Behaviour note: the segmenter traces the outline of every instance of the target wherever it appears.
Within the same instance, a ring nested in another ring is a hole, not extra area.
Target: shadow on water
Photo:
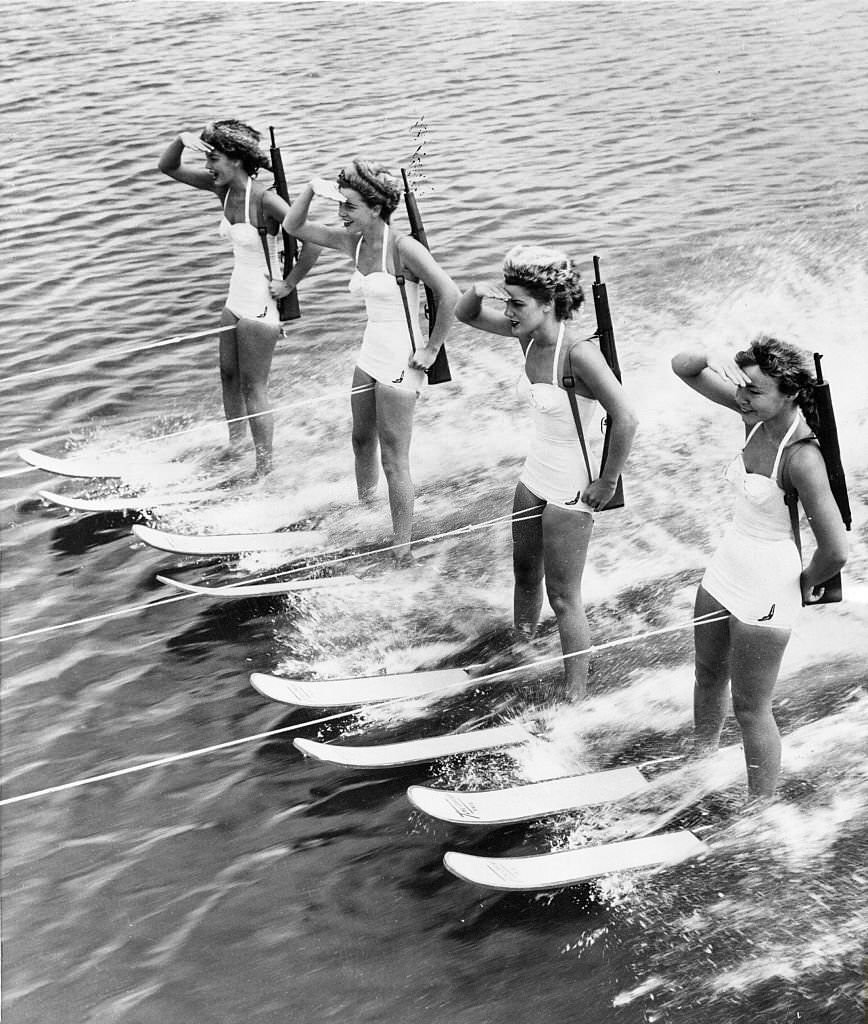
[[[269,652],[273,644],[274,618],[279,615],[284,622],[293,610],[287,607],[286,599],[279,596],[229,600],[223,600],[202,596],[198,600],[209,604],[197,613],[196,620],[184,629],[170,636],[166,642],[168,650],[183,657],[191,656],[195,653],[212,654],[226,645],[244,644],[246,652],[254,661],[260,656],[259,645]],[[164,597],[177,596],[177,591],[163,586]]]
[[[504,927],[520,928],[526,931],[547,933],[558,925],[587,929],[609,922],[610,909],[596,886],[590,882],[555,892],[539,894],[517,893],[481,893],[479,899],[468,906],[457,923],[445,933],[449,938],[464,941],[478,941],[495,934]]]
[[[51,546],[54,552],[63,555],[79,556],[101,546],[113,543],[130,536],[130,527],[133,522],[141,520],[141,515],[135,512],[127,513],[114,512],[89,514],[57,526],[52,533]]]

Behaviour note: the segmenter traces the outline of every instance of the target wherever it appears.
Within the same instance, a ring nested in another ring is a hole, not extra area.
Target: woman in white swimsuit
[[[816,442],[799,443],[811,437],[813,377],[808,354],[794,346],[762,336],[734,357],[712,355],[704,350],[684,351],[672,359],[673,370],[685,383],[705,397],[738,413],[745,425],[746,442],[724,475],[735,493],[735,514],[698,588],[695,617],[729,613],[723,620],[695,626],[695,738],[698,752],[716,749],[727,710],[727,687],[731,684],[733,709],[742,732],[750,794],[772,796],[780,770],[780,736],[772,713],[772,695],[793,623],[802,604],[815,603],[822,595],[822,585],[844,565],[847,555],[846,533],[830,488],[824,460]],[[795,487],[817,542],[816,550],[803,570],[784,497],[785,476],[788,490]]]
[[[253,181],[261,167],[270,168],[269,157],[261,147],[258,131],[236,120],[223,120],[208,125],[199,136],[189,132],[182,133],[166,148],[157,165],[167,176],[196,188],[215,193],[224,209],[218,233],[232,245],[235,261],[221,325],[235,325],[235,330],[220,333],[219,358],[225,416],[229,422],[230,453],[236,452],[243,443],[248,421],[255,446],[257,475],[265,475],[272,468],[273,422],[267,388],[274,348],[281,329],[275,300],[291,292],[315,263],[320,251],[318,246],[305,246],[288,277],[272,282],[259,228],[264,217],[272,267],[278,265],[274,239],[289,207],[276,193]],[[206,153],[206,170],[197,169],[181,164],[184,146]]]
[[[345,252],[355,262],[349,290],[365,299],[367,322],[352,381],[353,446],[357,487],[360,500],[371,501],[377,489],[380,462],[387,482],[396,562],[409,559],[414,496],[409,457],[415,403],[426,374],[450,330],[459,290],[423,245],[412,238],[392,232],[389,219],[400,201],[401,187],[384,167],[356,158],[339,173],[337,185],[319,178],[303,189],[283,223],[284,229],[299,239]],[[418,324],[418,290],[420,280],[434,292],[438,303],[435,327],[426,342]],[[307,220],[310,203],[316,194],[338,201],[343,230]],[[410,325],[397,281],[396,272],[404,277]]]
[[[517,390],[530,406],[532,430],[528,454],[515,491],[513,510],[514,617],[517,634],[530,638],[538,623],[542,607],[543,586],[556,617],[564,659],[564,692],[568,700],[582,700],[587,690],[588,660],[589,630],[581,593],[582,576],[593,524],[593,514],[611,499],[635,435],[637,421],[618,381],[604,359],[596,342],[571,321],[584,300],[578,272],[566,254],[540,246],[518,246],[508,253],[503,268],[505,288],[474,285],[461,298],[455,311],[459,320],[486,332],[517,338],[524,353],[524,369],[517,382]],[[563,380],[569,374],[575,378],[580,419],[587,438],[599,431],[601,404],[610,423],[610,445],[603,473],[590,480]],[[482,298],[500,299],[507,304],[503,313],[483,308]]]

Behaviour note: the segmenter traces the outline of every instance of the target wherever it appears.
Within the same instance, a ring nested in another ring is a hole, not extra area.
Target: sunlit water
[[[232,263],[217,235],[217,204],[158,175],[156,158],[176,132],[224,115],[275,126],[292,188],[361,152],[404,166],[422,146],[415,178],[432,248],[460,285],[496,275],[505,249],[518,240],[564,245],[591,271],[591,255],[602,256],[625,377],[643,424],[626,476],[627,510],[598,517],[585,590],[597,644],[657,632],[596,656],[589,702],[518,751],[378,774],[350,773],[300,759],[290,732],[3,809],[3,1005],[9,1022],[327,1021],[483,1024],[540,1019],[622,1022],[850,1022],[858,1019],[864,927],[866,564],[866,289],[865,16],[857,2],[822,4],[157,4],[4,5],[4,360],[3,771],[7,797],[315,719],[318,713],[267,703],[247,682],[252,669],[323,678],[506,658],[511,605],[510,543],[505,519],[524,449],[524,419],[512,387],[521,362],[511,343],[457,328],[448,342],[455,382],[431,390],[419,405],[413,451],[420,537],[496,521],[427,546],[417,568],[397,575],[360,562],[361,584],[264,602],[221,603],[195,598],[133,610],[168,596],[155,572],[193,579],[218,572],[143,547],[120,516],[71,516],[38,500],[39,488],[98,496],[117,486],[47,477],[24,467],[16,448],[127,459],[131,488],[161,495],[194,489],[198,500],[162,507],[151,521],[182,532],[237,532],[316,523],[329,550],[384,543],[389,533],[385,495],[372,511],[356,508],[349,437],[348,382],[363,322],[342,259],[327,253],[301,290],[304,314],[274,358],[277,469],[265,484],[221,486],[207,460],[224,437],[213,338],[143,347],[215,325]],[[412,812],[404,791],[411,781],[476,788],[675,756],[690,733],[691,638],[688,626],[695,583],[729,511],[719,473],[738,441],[739,425],[680,387],[667,367],[672,352],[695,340],[740,345],[762,329],[822,352],[834,393],[855,518],[845,604],[806,611],[788,650],[775,705],[785,738],[782,801],[745,810],[738,732],[728,727],[722,754],[698,767],[662,760],[641,800],[507,829],[459,831]],[[445,849],[505,854],[601,843],[640,829],[677,804],[712,851],[707,859],[545,896],[488,897],[445,873]],[[520,699],[557,674],[550,661],[486,691],[362,712],[300,734],[368,743],[522,715]],[[558,653],[548,610],[532,660]],[[278,567],[273,556],[248,556],[230,574]]]

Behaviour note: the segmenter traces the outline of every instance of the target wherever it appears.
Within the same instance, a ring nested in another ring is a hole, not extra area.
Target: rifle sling
[[[780,476],[784,491],[784,500],[788,510],[794,542],[799,553],[802,562],[802,548],[798,509],[798,491],[792,484],[789,474],[789,461],[796,446],[803,443],[817,440],[816,435],[812,434],[790,443],[784,450],[781,461]]]
[[[412,350],[415,354],[416,348],[412,325],[412,321],[405,286],[405,278],[403,272],[403,266],[397,241],[398,240],[394,239],[393,255],[396,274],[396,279],[401,295]]]
[[[569,367],[569,374],[563,377],[563,386],[567,393],[580,444],[589,482],[594,479],[584,434],[581,422],[575,391],[575,377],[572,370],[571,354],[568,349],[567,356]],[[591,338],[597,336],[592,334]]]
[[[273,280],[273,273],[268,245],[267,238],[267,230],[265,222],[264,205],[264,193],[260,193],[258,200],[258,223],[257,228],[262,244],[269,275]]]

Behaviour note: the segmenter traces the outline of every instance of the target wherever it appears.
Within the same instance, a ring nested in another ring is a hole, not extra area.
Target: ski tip
[[[452,791],[437,790],[423,785],[413,785],[408,787],[406,795],[411,805],[417,810],[437,820],[451,824],[463,825],[488,824],[487,822],[475,821],[473,814],[468,808],[461,795]],[[474,794],[470,792],[469,797],[473,798]]]
[[[65,497],[55,492],[44,489],[37,490],[38,497],[46,503],[67,507]]]
[[[197,589],[191,586],[173,578],[157,574],[155,579],[162,584],[181,590],[196,593]]]
[[[411,785],[407,790],[406,794],[409,801],[415,808],[424,812],[426,811],[426,794],[430,791],[430,787],[418,785]]]
[[[293,738],[293,746],[302,753],[305,757],[314,757],[320,760],[323,760],[321,749],[325,744],[299,737]]]
[[[281,695],[281,691],[287,687],[288,680],[274,675],[258,672],[253,672],[250,676],[250,682],[254,689],[266,698],[286,703],[285,699]]]

